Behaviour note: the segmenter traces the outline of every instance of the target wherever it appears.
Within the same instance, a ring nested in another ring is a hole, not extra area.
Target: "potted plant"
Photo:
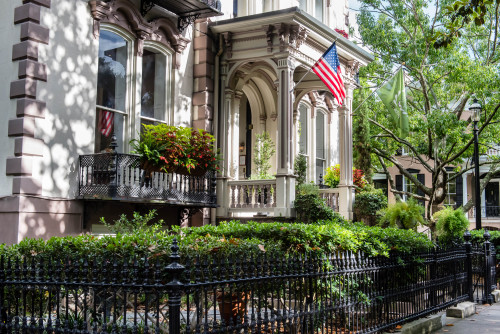
[[[250,297],[250,292],[217,292],[217,300],[221,316],[224,321],[226,326],[229,326],[230,324],[235,325],[243,323],[245,314],[247,313],[247,305],[249,301]]]
[[[218,158],[213,146],[215,140],[213,136],[205,131],[184,127],[180,127],[163,124],[155,125],[143,125],[143,130],[139,139],[135,139],[131,141],[133,152],[140,155],[141,166],[147,173],[158,172],[174,173],[198,176],[204,175],[208,170],[218,170]]]

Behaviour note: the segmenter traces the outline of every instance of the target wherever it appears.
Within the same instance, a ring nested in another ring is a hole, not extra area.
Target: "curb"
[[[395,333],[408,334],[429,334],[437,330],[442,328],[446,323],[446,315],[443,311],[441,313],[429,316],[413,321],[402,326],[402,328],[395,331]],[[388,334],[387,332],[383,334]]]

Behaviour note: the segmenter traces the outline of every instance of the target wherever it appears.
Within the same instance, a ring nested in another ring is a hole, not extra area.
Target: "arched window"
[[[325,114],[319,110],[317,110],[316,121],[316,182],[319,182],[319,178],[320,174],[324,176],[325,167],[326,163],[326,133]]]
[[[96,133],[95,148],[96,152],[101,152],[107,149],[111,141],[111,135],[115,133],[118,143],[118,148],[122,149],[126,134],[124,127],[126,123],[127,111],[127,93],[128,87],[127,72],[131,45],[125,38],[112,31],[105,30],[101,30],[99,40],[98,65],[96,107]]]

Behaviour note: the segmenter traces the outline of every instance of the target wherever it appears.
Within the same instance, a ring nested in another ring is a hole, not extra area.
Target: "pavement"
[[[446,318],[446,326],[433,333],[438,334],[472,334],[493,333],[500,334],[500,303],[496,303],[492,305],[477,305],[476,314],[464,319],[450,318]]]

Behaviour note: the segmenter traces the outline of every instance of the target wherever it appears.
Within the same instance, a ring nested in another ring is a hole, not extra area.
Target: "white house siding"
[[[45,63],[47,67],[48,82],[39,84],[38,98],[47,103],[47,111],[46,118],[38,121],[37,136],[43,139],[45,143],[42,161],[34,171],[42,182],[42,195],[52,197],[75,198],[78,190],[78,158],[80,154],[87,154],[94,153],[94,139],[96,119],[96,96],[98,39],[93,38],[93,22],[87,1],[67,1],[55,0],[50,9],[44,8],[42,14],[42,24],[50,29],[50,44],[40,47],[40,62]]]

